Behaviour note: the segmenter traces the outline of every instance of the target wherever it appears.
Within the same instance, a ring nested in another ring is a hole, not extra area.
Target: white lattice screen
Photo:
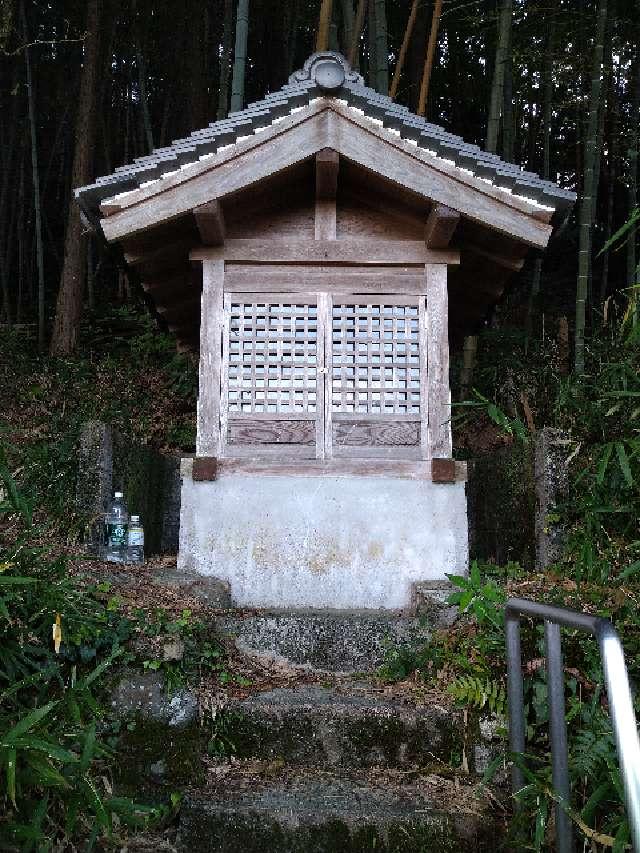
[[[418,304],[369,304],[363,303],[340,302],[332,307],[332,411],[368,414],[420,414],[420,365]]]
[[[420,458],[421,409],[422,333],[423,314],[417,297],[333,296],[325,293],[306,296],[242,294],[225,296],[225,322],[222,385],[222,432],[228,452],[243,454],[280,452],[310,456],[387,456],[391,458]]]
[[[228,413],[316,413],[316,395],[318,342],[318,317],[316,305],[270,301],[266,302],[231,302],[229,324],[228,385]]]

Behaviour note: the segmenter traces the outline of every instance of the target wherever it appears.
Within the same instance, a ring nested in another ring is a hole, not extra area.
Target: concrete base
[[[213,482],[192,482],[192,459],[182,460],[182,491],[178,569],[220,578],[230,584],[233,601],[239,607],[404,609],[412,606],[412,586],[416,581],[444,579],[447,573],[465,573],[468,557],[465,483],[434,484],[429,481],[372,477],[307,477],[228,474]]]

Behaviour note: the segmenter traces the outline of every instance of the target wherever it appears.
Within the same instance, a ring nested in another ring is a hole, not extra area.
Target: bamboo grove
[[[433,0],[185,0],[180,5],[159,0],[1,0],[0,19],[0,323],[35,328],[40,349],[67,356],[77,348],[79,324],[98,304],[120,300],[130,287],[118,258],[84,230],[71,190],[280,87],[313,50],[326,47],[342,51],[373,86],[454,133],[578,191],[578,204],[556,233],[544,261],[532,255],[514,285],[527,307],[527,323],[536,331],[541,312],[572,316],[576,372],[583,371],[585,344],[608,298],[624,292],[635,282],[638,259],[635,233],[616,251],[606,248],[608,239],[632,216],[637,204],[640,103],[640,0]]]

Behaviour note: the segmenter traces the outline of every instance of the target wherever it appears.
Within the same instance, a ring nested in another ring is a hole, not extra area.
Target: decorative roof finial
[[[328,93],[337,92],[346,81],[357,84],[364,85],[364,80],[361,75],[352,70],[347,60],[342,54],[332,51],[323,51],[312,54],[306,61],[302,69],[293,73],[288,80],[290,84],[311,80],[315,81],[321,90]]]

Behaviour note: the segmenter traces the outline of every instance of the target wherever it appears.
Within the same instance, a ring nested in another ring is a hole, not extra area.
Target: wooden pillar
[[[448,303],[447,282],[447,266],[443,264],[427,264],[425,269],[426,281],[426,317],[427,375],[428,435],[428,444],[432,458],[452,458],[451,412],[451,400],[449,380]]]
[[[202,273],[203,285],[201,301],[200,348],[199,369],[199,392],[197,408],[197,428],[196,451],[197,456],[218,457],[221,453],[220,408],[220,388],[222,345],[224,260],[206,260],[202,260]]]

